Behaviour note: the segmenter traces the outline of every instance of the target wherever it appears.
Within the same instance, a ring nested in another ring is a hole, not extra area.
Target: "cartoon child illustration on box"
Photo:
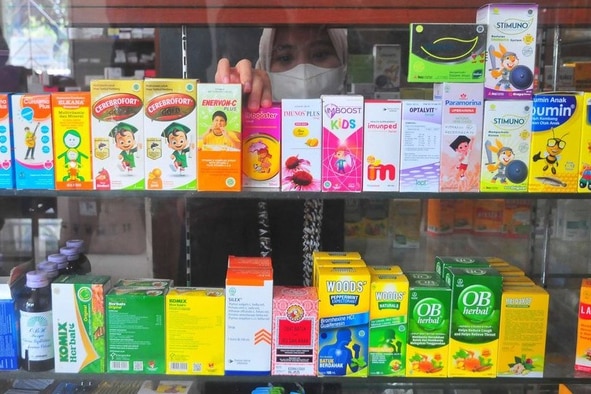
[[[328,344],[321,348],[319,352],[319,358],[331,362],[327,363],[333,366],[318,371],[325,375],[330,375],[343,376],[347,374],[347,366],[353,374],[366,365],[360,357],[360,344],[352,344],[352,351],[348,346],[352,341],[352,334],[350,329],[346,328],[340,328],[336,334],[336,338],[334,343]]]
[[[239,149],[241,145],[241,141],[235,132],[229,131],[226,129],[227,121],[227,116],[224,111],[218,110],[213,113],[212,118],[212,125],[202,137],[202,142],[204,146],[210,145],[227,147],[237,149]]]
[[[254,171],[261,173],[270,173],[272,164],[271,160],[272,156],[269,151],[269,147],[265,143],[261,141],[257,141],[250,145],[249,150],[250,153],[256,153],[258,162],[253,164]]]
[[[188,166],[188,162],[187,157],[189,156],[191,149],[194,149],[194,144],[191,144],[188,135],[191,130],[186,126],[176,122],[174,122],[165,128],[161,135],[161,136],[165,138],[169,148],[173,151],[170,157],[172,160],[171,169],[176,172],[178,172],[182,175]]]
[[[84,177],[79,174],[79,170],[82,165],[82,159],[88,159],[88,156],[78,150],[82,140],[80,133],[77,131],[72,129],[66,131],[63,136],[63,142],[67,150],[57,156],[58,159],[63,158],[65,162],[64,164],[69,174],[62,178],[64,182],[69,181],[84,181]]]
[[[27,146],[27,150],[24,159],[27,160],[29,159],[34,160],[34,156],[36,144],[36,133],[40,123],[37,123],[36,127],[35,127],[34,131],[31,131],[29,127],[27,125],[24,129],[25,137],[25,145]]]
[[[466,136],[460,135],[448,146],[456,152],[459,163],[456,165],[455,169],[457,169],[459,177],[463,180],[465,178],[465,174],[468,167],[469,160],[469,156],[472,149],[473,144],[473,140]]]
[[[118,158],[120,162],[120,167],[123,172],[131,173],[136,166],[135,157],[139,148],[141,148],[141,144],[138,144],[135,138],[135,133],[139,130],[134,126],[124,122],[120,122],[110,131],[109,136],[113,138],[116,146],[120,151]]]
[[[347,169],[347,165],[350,165],[350,158],[346,148],[342,147],[338,147],[332,156],[336,159],[334,163],[336,171],[341,174],[345,174]]]
[[[535,154],[532,159],[535,163],[540,160],[544,160],[546,165],[541,169],[545,172],[550,168],[552,174],[556,174],[559,163],[560,155],[566,146],[566,142],[563,138],[569,133],[564,134],[561,138],[556,138],[554,134],[554,130],[552,127],[552,131],[553,137],[546,140],[546,151],[543,155],[541,151]]]

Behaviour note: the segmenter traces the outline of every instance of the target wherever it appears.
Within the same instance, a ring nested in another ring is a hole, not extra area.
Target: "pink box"
[[[323,113],[322,122],[323,126],[322,139],[322,192],[362,192],[363,168],[362,164],[363,154],[363,119],[364,98],[360,95],[325,95],[321,96]]]
[[[269,188],[279,190],[280,186],[281,146],[281,106],[278,102],[267,108],[260,108],[258,112],[243,111],[242,118],[242,173],[243,187],[260,188]]]
[[[363,191],[399,192],[399,187],[400,146],[402,102],[398,100],[365,100],[364,133]]]
[[[271,375],[317,376],[318,334],[319,330],[318,309],[318,297],[316,287],[299,287],[275,286],[273,290],[273,330]]]
[[[320,99],[283,99],[281,104],[282,110],[281,160],[282,164],[281,173],[281,191],[311,191],[316,192],[321,191],[321,163],[322,112]]]

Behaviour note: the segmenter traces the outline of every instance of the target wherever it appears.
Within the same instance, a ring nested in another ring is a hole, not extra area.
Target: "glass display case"
[[[284,376],[196,376],[92,374],[82,380],[79,375],[47,372],[2,371],[2,389],[27,386],[40,392],[113,391],[138,392],[143,381],[192,380],[194,393],[247,393],[267,383],[297,391],[296,382],[308,393],[555,393],[561,384],[575,392],[587,392],[591,375],[574,372],[577,311],[581,279],[591,275],[591,203],[586,193],[463,193],[379,192],[341,193],[244,190],[238,193],[187,191],[73,191],[0,189],[0,275],[23,262],[39,263],[70,239],[84,239],[93,274],[108,275],[115,281],[122,278],[168,278],[178,285],[223,287],[228,254],[256,256],[269,253],[273,259],[276,285],[302,285],[305,269],[302,259],[302,229],[308,219],[303,212],[311,200],[323,207],[323,218],[313,220],[321,235],[318,249],[360,252],[369,265],[399,265],[407,271],[432,270],[436,255],[497,256],[519,267],[551,293],[544,377],[479,379],[467,378],[297,378]],[[217,2],[200,0],[155,1],[125,0],[3,0],[1,18],[10,57],[7,64],[26,75],[28,91],[88,90],[89,81],[115,75],[130,77],[150,76],[198,79],[203,82],[213,82],[218,58],[228,57],[232,64],[243,58],[256,62],[262,27],[308,23],[348,29],[348,92],[397,99],[402,91],[431,95],[428,84],[408,83],[409,22],[457,24],[474,22],[478,8],[487,3],[450,1],[330,0],[259,1],[227,0]],[[591,61],[591,2],[587,0],[539,1],[535,85],[538,90],[587,89],[576,86],[563,70],[566,64]],[[467,230],[454,222],[448,232],[429,229],[429,205],[444,202],[472,210],[475,204],[490,213],[500,200],[503,208],[519,206],[520,214],[494,231]],[[378,86],[373,75],[374,47],[386,44],[399,45],[402,52],[398,87]],[[43,50],[36,61],[35,45],[52,46],[52,51]],[[74,391],[52,391],[67,380]],[[27,56],[19,47],[28,44]]]

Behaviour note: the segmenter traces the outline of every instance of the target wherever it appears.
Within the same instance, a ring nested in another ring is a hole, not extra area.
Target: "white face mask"
[[[269,75],[271,81],[273,96],[275,102],[285,98],[295,99],[302,98],[318,98],[323,94],[342,94],[344,90],[345,72],[345,67],[341,66],[337,68],[326,68],[320,67],[310,64],[300,64],[291,69],[283,72],[270,72]]]

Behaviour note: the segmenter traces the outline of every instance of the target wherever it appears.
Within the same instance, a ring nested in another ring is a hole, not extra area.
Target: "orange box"
[[[427,207],[427,233],[436,235],[449,234],[453,233],[454,229],[454,219],[455,205],[454,200],[434,199],[429,199]]]
[[[499,234],[502,232],[503,224],[504,200],[500,199],[488,199],[484,200],[476,200],[474,206],[474,219],[473,223],[474,233],[485,234]]]
[[[197,175],[199,191],[227,191],[240,192],[242,187],[242,138],[241,134],[242,124],[241,112],[242,108],[242,93],[240,84],[230,84],[198,83],[197,88],[197,95],[198,99],[197,112],[198,142],[198,154]]]
[[[584,278],[581,285],[578,316],[577,339],[575,362],[574,367],[576,371],[591,372],[591,278]]]
[[[55,173],[55,189],[60,190],[93,190],[90,121],[91,96],[89,92],[57,92],[51,94],[52,109]]]
[[[272,269],[272,261],[270,257],[260,257],[240,256],[236,256],[230,255],[228,258],[228,268],[267,268]]]

